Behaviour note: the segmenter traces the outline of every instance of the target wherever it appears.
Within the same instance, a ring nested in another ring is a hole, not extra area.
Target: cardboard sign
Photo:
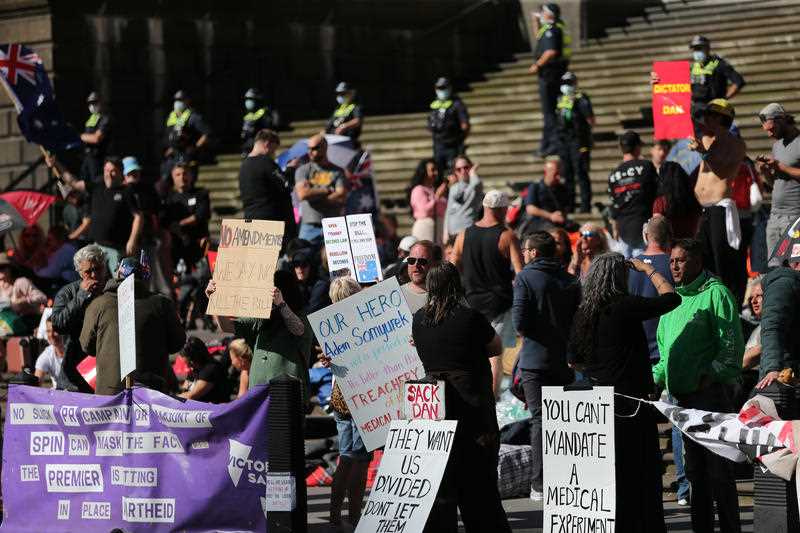
[[[544,508],[543,531],[554,533],[578,528],[587,531],[614,531],[615,519],[615,470],[614,403],[613,387],[595,387],[589,390],[565,391],[563,387],[542,387],[542,432],[544,491]]]
[[[423,381],[408,381],[405,383],[404,398],[404,418],[408,420],[426,419],[429,420],[445,420],[445,390],[444,381],[440,380],[432,383]]]
[[[660,82],[652,86],[652,104],[655,130],[654,139],[677,139],[691,137],[695,134],[691,114],[691,93],[690,66],[687,61],[673,61],[671,62],[653,62],[653,70],[659,76]]]
[[[273,278],[283,239],[284,223],[276,221],[223,219],[220,233],[220,243],[213,278],[216,283],[216,291],[210,299],[207,310],[207,314],[240,317],[270,318],[272,306]]]
[[[296,487],[294,475],[291,473],[283,473],[271,472],[266,475],[265,511],[293,511],[296,505]]]
[[[135,312],[134,275],[130,275],[120,284],[117,291],[119,347],[120,361],[120,381],[122,381],[132,372],[136,369],[136,341]]]
[[[355,533],[371,533],[385,531],[414,533],[423,531],[438,491],[454,440],[457,421],[412,420],[414,421],[392,421],[387,437],[385,450],[368,500]]]
[[[357,214],[344,217],[324,218],[322,222],[329,272],[333,274],[347,275],[354,278],[360,283],[370,283],[383,280],[371,214]]]
[[[323,353],[332,359],[332,370],[367,449],[373,450],[384,445],[391,421],[402,419],[403,403],[402,397],[404,381],[421,379],[424,375],[424,369],[414,346],[410,345],[412,317],[397,281],[394,277],[308,316],[309,321]]]

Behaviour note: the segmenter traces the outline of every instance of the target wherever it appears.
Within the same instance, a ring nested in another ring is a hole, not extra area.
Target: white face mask
[[[560,85],[560,90],[563,95],[570,96],[574,94],[575,92],[575,87],[572,85],[567,84],[564,84]]]
[[[179,113],[183,112],[186,108],[186,106],[184,102],[179,100],[175,100],[174,103],[173,108],[175,112]]]
[[[336,96],[336,100],[339,105],[340,103],[340,105],[345,103],[345,96],[340,94]]]
[[[90,113],[91,114],[95,114],[99,112],[99,106],[96,104],[89,104],[88,108]]]
[[[252,111],[256,109],[256,103],[254,100],[250,99],[246,99],[245,102],[245,107],[248,111]]]
[[[699,50],[695,50],[692,54],[694,61],[702,63],[703,62],[707,59],[707,55],[705,51]]]
[[[435,92],[438,100],[446,100],[450,97],[451,93],[451,89],[436,89]]]

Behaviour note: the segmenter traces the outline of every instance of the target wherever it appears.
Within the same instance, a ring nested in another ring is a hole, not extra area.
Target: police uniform
[[[705,104],[715,99],[726,98],[728,83],[735,85],[741,89],[745,83],[743,77],[724,59],[714,54],[710,54],[703,63],[695,61],[691,67],[691,81],[692,105]]]
[[[199,154],[195,146],[198,140],[204,135],[210,135],[210,130],[200,114],[196,113],[192,108],[188,107],[181,112],[171,111],[165,122],[165,144],[173,150],[171,154],[165,158],[162,168],[162,176],[167,180],[175,163],[179,161],[188,162],[199,162],[203,154]]]
[[[593,112],[591,102],[588,96],[580,92],[570,95],[562,95],[559,99],[557,105],[557,117],[560,145],[561,173],[568,191],[568,210],[574,210],[575,181],[576,177],[580,188],[581,202],[581,212],[589,212],[591,208],[590,156],[592,145],[592,129],[588,119],[593,116]]]
[[[547,50],[556,50],[559,55],[538,69],[540,105],[544,121],[540,149],[542,155],[556,153],[558,149],[558,139],[556,115],[556,107],[558,100],[560,81],[562,75],[566,72],[571,54],[571,39],[567,32],[564,24],[560,20],[553,23],[543,23],[538,30],[535,55],[537,61]]]
[[[101,142],[96,144],[88,144],[84,143],[84,157],[81,168],[81,177],[85,179],[89,179],[93,181],[98,181],[102,179],[104,161],[107,155],[111,137],[111,118],[101,110],[101,112],[91,114],[85,122],[84,133],[93,134],[99,131],[103,131],[103,138]]]
[[[461,127],[461,123],[469,123],[469,116],[466,106],[458,96],[454,95],[445,100],[436,99],[430,105],[430,112],[428,118],[428,128],[432,132],[433,144],[433,157],[442,176],[452,160],[464,151],[465,134]]]
[[[263,106],[255,110],[248,112],[244,115],[241,135],[242,143],[242,155],[247,156],[253,148],[253,144],[254,138],[257,132],[262,129],[272,129],[273,125],[272,118],[267,106]]]
[[[354,102],[346,102],[341,104],[335,109],[326,126],[325,132],[332,135],[339,126],[356,118],[363,118],[362,111],[360,105]],[[361,131],[361,124],[342,133],[342,135],[349,137],[354,141],[358,141]]]

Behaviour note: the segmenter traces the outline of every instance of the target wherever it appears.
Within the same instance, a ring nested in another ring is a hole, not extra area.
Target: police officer
[[[273,120],[268,108],[264,103],[264,98],[260,91],[255,88],[249,88],[244,96],[244,103],[247,113],[244,115],[241,135],[242,143],[242,157],[247,157],[253,147],[253,140],[257,132],[263,129],[273,129]]]
[[[577,78],[573,73],[568,71],[561,78],[560,90],[561,94],[557,104],[557,115],[562,173],[569,194],[567,207],[569,211],[574,211],[575,185],[576,176],[580,188],[581,204],[580,213],[589,213],[591,209],[591,186],[589,174],[592,143],[592,129],[596,123],[590,99],[587,95],[579,91],[577,87]]]
[[[165,125],[165,144],[164,161],[162,165],[162,178],[166,180],[170,179],[172,168],[176,162],[181,161],[187,163],[202,161],[205,155],[204,150],[208,145],[210,130],[200,114],[192,108],[191,101],[187,92],[179,89],[174,95],[173,109],[168,116]]]
[[[529,73],[538,74],[540,103],[544,122],[539,151],[539,155],[543,157],[558,152],[558,139],[557,124],[555,115],[561,77],[566,72],[571,54],[571,39],[566,30],[566,26],[560,19],[560,7],[554,3],[548,3],[543,5],[540,12],[534,14],[534,25],[537,39],[535,53],[536,61],[529,69]]]
[[[100,95],[96,92],[91,92],[87,98],[87,103],[90,114],[85,123],[85,128],[80,137],[84,145],[84,157],[81,169],[81,177],[97,183],[102,179],[103,166],[111,139],[111,120],[109,115],[105,112]]]
[[[459,97],[453,93],[450,81],[446,78],[440,77],[434,85],[436,98],[430,105],[430,112],[428,118],[428,129],[432,132],[433,144],[433,157],[438,167],[440,176],[444,176],[454,158],[465,151],[464,142],[470,131],[470,123],[467,108]]]
[[[334,111],[326,126],[325,132],[329,134],[343,135],[351,138],[354,143],[358,143],[363,122],[363,114],[360,106],[355,100],[355,91],[348,83],[343,81],[338,84],[336,88],[336,101],[338,106]]]

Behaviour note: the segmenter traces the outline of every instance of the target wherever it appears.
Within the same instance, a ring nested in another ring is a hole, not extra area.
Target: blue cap
[[[123,175],[127,175],[136,170],[142,170],[136,158],[132,156],[127,157],[123,158]]]

